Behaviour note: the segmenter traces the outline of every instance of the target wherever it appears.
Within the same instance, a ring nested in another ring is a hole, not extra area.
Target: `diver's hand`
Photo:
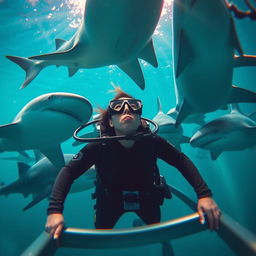
[[[46,232],[50,233],[50,234],[54,239],[58,239],[59,238],[62,231],[64,227],[64,218],[62,214],[60,213],[53,213],[49,215],[48,214],[47,220],[45,226],[45,228]]]
[[[211,230],[217,230],[219,227],[219,221],[221,214],[221,213],[217,205],[214,200],[210,197],[199,198],[197,208],[200,219],[200,223],[204,224],[205,222],[205,218],[204,213],[206,214],[208,222],[209,228]]]

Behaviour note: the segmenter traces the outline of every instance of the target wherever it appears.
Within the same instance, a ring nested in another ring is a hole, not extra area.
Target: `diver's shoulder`
[[[89,142],[89,143],[85,145],[82,149],[82,151],[90,150],[99,149],[101,146],[102,148],[102,142]]]

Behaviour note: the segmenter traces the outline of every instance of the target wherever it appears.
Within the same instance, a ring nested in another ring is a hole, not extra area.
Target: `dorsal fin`
[[[19,178],[20,178],[25,175],[27,171],[30,167],[30,166],[22,162],[18,162],[18,164]]]
[[[157,98],[157,101],[158,113],[160,112],[164,112],[162,110],[162,106],[159,95]]]
[[[37,162],[44,158],[45,157],[41,152],[37,150],[33,150],[35,158],[35,162]]]
[[[56,50],[58,50],[66,41],[67,40],[57,38],[56,40],[55,38]]]
[[[237,103],[233,103],[232,105],[231,103],[231,113],[235,112],[242,113],[240,108],[238,104]]]

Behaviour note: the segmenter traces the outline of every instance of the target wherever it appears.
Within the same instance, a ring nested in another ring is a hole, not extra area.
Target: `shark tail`
[[[9,194],[8,185],[4,185],[6,184],[4,182],[0,182],[0,196],[5,196],[6,198]]]
[[[31,60],[27,58],[14,56],[6,56],[6,58],[7,58],[20,66],[26,73],[25,81],[23,83],[20,88],[21,89],[25,88],[40,72],[43,68],[43,66],[39,63],[36,61]]]

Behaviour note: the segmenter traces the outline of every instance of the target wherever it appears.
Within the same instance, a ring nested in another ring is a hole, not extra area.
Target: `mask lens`
[[[142,106],[142,104],[140,100],[132,99],[127,99],[123,100],[112,100],[109,105],[111,109],[112,109],[116,111],[121,111],[121,110],[126,102],[127,105],[128,103],[129,108],[133,110],[134,111],[135,111],[139,110]]]
[[[141,108],[142,104],[141,105],[141,101],[133,99],[129,100],[127,100],[128,103],[131,108],[135,111]]]
[[[123,105],[123,101],[121,100],[113,100],[112,102],[111,100],[109,107],[110,105],[110,108],[116,111],[120,111]]]

